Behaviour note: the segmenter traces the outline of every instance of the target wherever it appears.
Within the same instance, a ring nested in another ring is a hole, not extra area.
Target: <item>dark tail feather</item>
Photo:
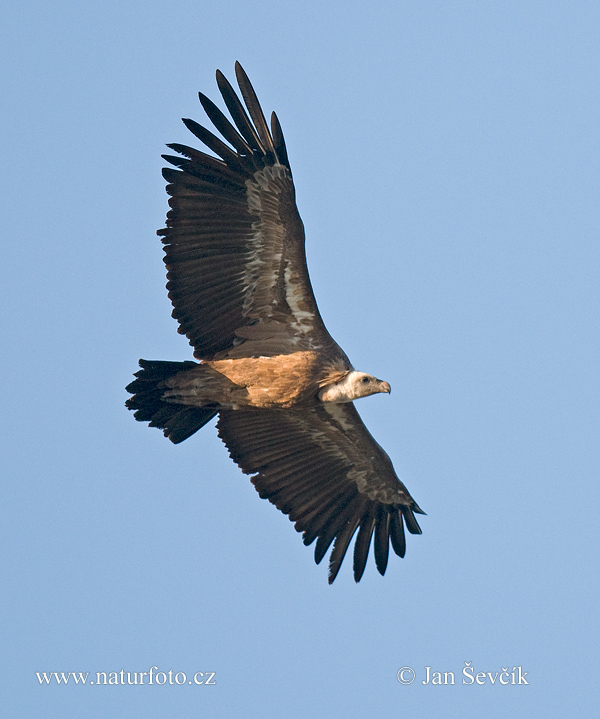
[[[127,386],[126,390],[134,395],[125,404],[129,409],[134,410],[136,420],[149,422],[151,426],[163,429],[165,435],[174,443],[179,443],[186,439],[207,423],[217,414],[218,410],[213,407],[198,408],[167,402],[162,399],[165,380],[177,373],[198,365],[192,361],[179,362],[139,360],[141,370],[135,374],[136,379]]]

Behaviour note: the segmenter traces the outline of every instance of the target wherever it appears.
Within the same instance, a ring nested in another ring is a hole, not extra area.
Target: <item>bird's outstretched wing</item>
[[[319,564],[333,542],[329,568],[329,582],[334,582],[352,537],[358,531],[354,547],[354,578],[358,582],[363,575],[372,539],[377,570],[384,575],[387,566],[390,542],[396,554],[403,557],[405,552],[404,523],[411,533],[422,533],[413,513],[423,513],[396,475],[389,457],[368,432],[353,404],[324,404],[306,409],[222,411],[217,425],[219,435],[226,445],[232,458],[246,474],[254,474],[252,481],[261,497],[268,499],[288,516],[309,546],[316,538],[315,559]]]
[[[242,67],[236,62],[236,75],[246,109],[225,77],[218,70],[217,83],[234,124],[204,95],[200,93],[200,100],[209,118],[225,141],[192,120],[185,119],[184,123],[217,157],[177,144],[168,145],[182,157],[164,155],[165,159],[178,168],[164,170],[171,207],[167,217],[167,227],[159,231],[165,245],[169,297],[174,307],[173,316],[180,322],[179,332],[188,336],[196,358],[270,356],[305,349],[316,349],[345,357],[326,331],[319,314],[308,275],[304,249],[304,230],[295,202],[295,192],[284,140],[277,116],[273,113],[269,130],[255,93]]]

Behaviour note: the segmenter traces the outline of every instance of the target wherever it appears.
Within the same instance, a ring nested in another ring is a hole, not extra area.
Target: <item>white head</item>
[[[353,370],[348,373],[343,379],[335,383],[327,385],[320,390],[317,397],[323,402],[328,402],[339,403],[350,402],[359,398],[382,392],[391,393],[390,385],[386,382],[376,378],[371,375]]]

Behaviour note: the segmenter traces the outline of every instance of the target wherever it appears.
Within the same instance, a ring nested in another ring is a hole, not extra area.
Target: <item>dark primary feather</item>
[[[238,170],[241,169],[242,163],[236,153],[221,140],[208,130],[198,123],[191,119],[183,118],[182,120],[188,129],[211,150],[227,163],[234,164]],[[168,146],[183,154],[188,154],[188,147],[184,152],[176,149],[176,144],[169,144]],[[194,149],[193,153],[198,153]]]
[[[362,577],[366,564],[375,522],[375,514],[380,507],[372,505],[369,510],[363,517],[360,524],[355,542],[354,551],[354,561],[353,565],[355,582],[359,582]]]
[[[255,129],[249,119],[243,106],[229,82],[221,72],[217,71],[216,76],[219,89],[234,122],[240,133],[255,154],[261,154],[266,155],[266,150],[262,145]],[[274,161],[270,157],[269,162]]]
[[[271,124],[273,141],[276,152],[280,163],[286,166],[291,171],[284,138],[282,130],[277,116],[275,112],[272,112],[271,117]]]
[[[339,502],[335,502],[330,506],[330,510],[324,515],[320,514],[308,523],[304,531],[303,538],[305,545],[309,545],[317,538],[315,549],[315,560],[317,564],[321,562],[336,536],[356,512],[363,499],[354,487],[350,487],[342,496]]]
[[[329,575],[328,580],[330,584],[334,581],[338,573],[352,538],[361,521],[361,514],[359,509],[359,513],[351,518],[340,532],[336,536],[334,542],[329,564]],[[361,511],[368,505],[365,499],[361,506]]]
[[[380,506],[377,512],[374,540],[374,551],[376,566],[380,574],[384,575],[387,567],[389,552],[389,529],[390,513],[385,508]]]
[[[404,528],[403,527],[402,514],[396,513],[390,515],[390,521],[389,526],[391,543],[395,553],[402,558],[405,556],[406,549]]]
[[[275,158],[275,149],[259,101],[247,75],[240,64],[236,62],[235,67],[236,77],[246,105],[256,128],[263,147],[266,151],[272,162]]]
[[[254,154],[245,140],[237,131],[217,106],[203,93],[199,93],[199,99],[207,115],[211,121],[223,136],[235,149],[240,156],[246,156],[253,157]],[[253,166],[258,167],[258,163]]]

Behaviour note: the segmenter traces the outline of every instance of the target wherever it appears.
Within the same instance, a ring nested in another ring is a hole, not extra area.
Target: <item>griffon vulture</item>
[[[163,169],[170,197],[166,228],[158,231],[164,244],[168,294],[181,332],[188,338],[198,361],[175,362],[140,360],[141,369],[127,389],[133,396],[126,403],[137,419],[159,428],[174,443],[182,442],[218,414],[217,429],[231,456],[260,493],[290,518],[308,546],[316,540],[315,559],[318,564],[333,543],[329,566],[329,583],[334,581],[354,534],[354,578],[358,582],[363,575],[372,538],[377,569],[383,576],[388,562],[389,544],[400,558],[405,554],[404,523],[411,534],[421,533],[414,513],[423,513],[395,473],[389,457],[368,432],[352,401],[391,389],[388,383],[356,369],[325,328],[315,301],[306,265],[303,226],[295,202],[295,192],[285,143],[277,116],[272,114],[270,131],[255,93],[242,67],[236,62],[235,72],[245,107],[223,74],[217,70],[217,83],[234,124],[203,94],[198,95],[204,110],[223,139],[192,120],[184,119],[186,127],[214,154],[207,154],[180,144],[167,145],[179,155],[163,157],[178,169]]]

